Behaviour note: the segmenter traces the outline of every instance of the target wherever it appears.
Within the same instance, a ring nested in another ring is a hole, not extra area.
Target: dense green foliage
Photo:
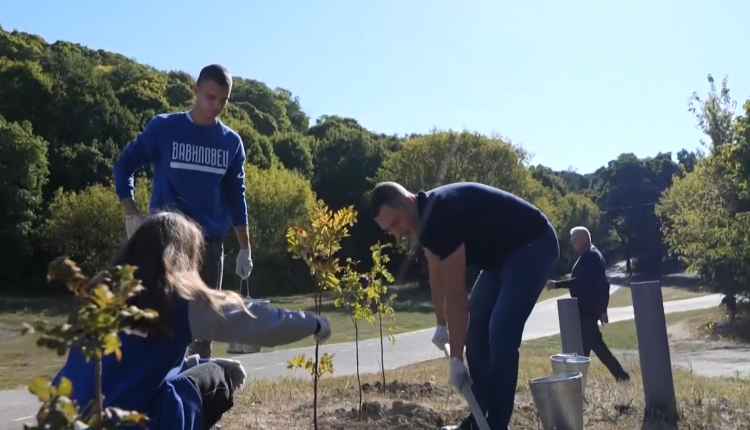
[[[528,152],[504,138],[465,131],[435,130],[423,135],[395,136],[368,131],[354,119],[327,114],[311,122],[290,90],[273,89],[258,81],[235,77],[231,100],[221,119],[242,136],[248,156],[247,175],[251,240],[256,266],[252,288],[257,292],[282,294],[307,288],[305,269],[292,261],[283,244],[286,227],[309,216],[320,199],[333,211],[353,204],[359,217],[340,253],[367,264],[371,244],[387,240],[368,216],[367,198],[374,181],[395,179],[415,191],[454,181],[477,181],[504,188],[538,204],[558,229],[562,254],[558,275],[569,271],[575,258],[569,243],[569,229],[576,225],[588,226],[610,262],[623,257],[633,258],[637,270],[657,272],[678,258],[712,279],[715,288],[725,288],[714,270],[722,264],[730,265],[733,282],[745,285],[744,250],[750,243],[741,232],[748,200],[747,192],[747,117],[735,118],[722,95],[711,94],[705,102],[695,95],[694,111],[714,146],[708,156],[682,150],[673,161],[671,152],[642,159],[626,152],[590,175],[532,165]],[[112,165],[119,153],[155,114],[188,110],[192,105],[191,76],[183,71],[160,71],[114,53],[91,49],[68,42],[47,43],[36,35],[0,30],[0,201],[4,208],[0,221],[0,236],[11,253],[4,253],[0,266],[5,290],[43,280],[44,267],[50,259],[65,252],[86,268],[103,265],[124,240],[124,223],[112,186]],[[392,272],[414,277],[419,267],[402,248],[391,256]],[[137,201],[141,207],[148,203],[148,168],[136,179]],[[228,288],[233,288],[232,265],[236,242],[228,228],[227,259]],[[666,190],[666,196],[657,214],[654,207]],[[716,244],[716,251],[703,252],[706,243]]]
[[[710,91],[704,100],[694,94],[691,103],[691,111],[696,114],[699,126],[710,139],[703,144],[707,147],[707,153],[698,155],[684,176],[677,178],[672,186],[665,194],[656,211],[664,218],[664,236],[671,252],[704,278],[708,287],[712,290],[747,295],[750,291],[750,177],[750,100],[746,101],[741,115],[735,115],[736,103],[731,100],[726,78],[722,83],[722,87],[718,92],[713,78],[708,76]]]

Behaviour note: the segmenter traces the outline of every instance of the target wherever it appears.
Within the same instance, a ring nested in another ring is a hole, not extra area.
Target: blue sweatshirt
[[[571,278],[554,282],[557,288],[569,288],[571,297],[577,298],[580,312],[591,315],[599,316],[608,309],[609,297],[609,282],[606,277],[606,271],[604,258],[598,249],[592,245],[589,250],[580,255],[572,270]]]
[[[142,132],[124,149],[113,168],[115,189],[119,199],[134,197],[134,174],[137,168],[153,164],[153,182],[150,203],[150,211],[176,210],[193,219],[202,227],[208,239],[221,238],[227,233],[230,219],[234,226],[247,225],[247,209],[245,197],[245,182],[244,163],[246,158],[242,141],[239,135],[217,119],[213,126],[201,126],[194,123],[187,112],[158,115],[152,119]]]

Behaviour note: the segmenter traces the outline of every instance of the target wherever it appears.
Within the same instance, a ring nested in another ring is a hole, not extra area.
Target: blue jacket
[[[201,430],[201,425],[195,426],[196,422],[202,422],[200,393],[190,380],[179,375],[185,360],[186,349],[193,339],[188,318],[188,304],[186,300],[177,297],[173,300],[172,313],[171,335],[154,336],[135,333],[120,333],[122,355],[119,363],[113,353],[102,359],[102,389],[105,407],[111,406],[145,413],[151,419],[150,430]],[[61,378],[66,376],[73,384],[73,400],[83,407],[94,398],[93,361],[87,363],[79,349],[71,349],[65,364],[53,381],[53,385],[58,385]]]
[[[606,270],[604,258],[598,249],[592,245],[589,250],[580,255],[572,270],[571,278],[554,282],[558,288],[569,288],[571,297],[577,298],[580,312],[587,314],[599,316],[608,309],[609,297],[609,291],[610,285],[606,277]]]

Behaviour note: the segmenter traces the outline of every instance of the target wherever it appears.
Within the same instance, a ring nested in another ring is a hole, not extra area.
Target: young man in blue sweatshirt
[[[437,322],[433,343],[441,349],[450,344],[450,384],[459,391],[466,384],[472,384],[472,390],[492,430],[505,430],[509,425],[513,410],[518,374],[519,349],[525,325],[559,258],[559,247],[556,232],[542,211],[530,203],[508,192],[482,184],[469,182],[448,184],[425,192],[411,193],[399,184],[386,182],[377,185],[373,191],[371,206],[373,217],[380,227],[398,237],[411,237],[421,244],[428,262],[430,286]],[[467,300],[465,274],[467,265],[477,265],[482,269]],[[467,430],[476,428],[475,419],[471,416],[458,427]],[[464,346],[468,368],[464,362]]]
[[[246,205],[244,164],[246,157],[242,141],[239,135],[217,119],[229,101],[233,79],[224,67],[214,64],[203,68],[193,89],[196,99],[194,106],[189,112],[156,115],[138,136],[123,151],[113,167],[115,188],[123,209],[129,239],[143,220],[134,203],[134,174],[137,168],[153,165],[153,182],[149,211],[168,210],[177,211],[191,218],[200,225],[206,238],[206,248],[200,273],[205,283],[214,289],[221,289],[223,269],[223,240],[231,220],[240,246],[236,262],[236,272],[243,280],[248,278],[253,268],[247,225],[248,218]],[[211,342],[196,340],[188,349],[204,358],[211,357]]]
[[[547,289],[565,288],[569,289],[571,297],[575,297],[578,303],[584,355],[588,357],[592,350],[618,382],[630,381],[630,377],[610,350],[604,341],[598,323],[607,324],[608,320],[607,310],[609,302],[609,293],[610,285],[606,275],[605,261],[600,251],[592,244],[589,230],[580,226],[572,229],[570,233],[572,245],[579,257],[574,266],[570,278],[556,281],[550,280],[547,284]]]

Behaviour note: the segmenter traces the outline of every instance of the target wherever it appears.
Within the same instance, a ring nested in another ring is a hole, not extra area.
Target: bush
[[[56,190],[49,207],[49,216],[43,225],[41,231],[44,250],[57,255],[67,255],[80,263],[83,269],[89,271],[95,267],[105,266],[126,237],[124,220],[119,200],[112,185],[106,186],[96,184],[79,192]],[[140,209],[145,211],[150,197],[151,183],[145,179],[139,179],[136,188],[136,203]]]
[[[245,167],[246,177],[246,195],[249,217],[248,224],[253,259],[255,267],[252,275],[254,295],[260,293],[283,294],[304,291],[311,291],[312,287],[299,262],[292,262],[286,250],[286,230],[291,225],[301,225],[312,216],[316,205],[316,199],[309,182],[299,174],[284,168],[261,169],[248,163]],[[238,245],[232,231],[230,240],[225,242],[225,279],[236,279],[234,272],[236,254]]]

